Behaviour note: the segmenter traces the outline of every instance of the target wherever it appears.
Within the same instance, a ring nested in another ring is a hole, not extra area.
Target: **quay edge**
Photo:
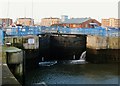
[[[120,62],[120,56],[119,58],[120,48],[119,43],[120,37],[109,37],[95,36],[87,36],[87,50],[86,48],[87,52],[87,59],[86,57],[87,61],[95,63],[104,63],[109,62],[107,63],[112,62]]]

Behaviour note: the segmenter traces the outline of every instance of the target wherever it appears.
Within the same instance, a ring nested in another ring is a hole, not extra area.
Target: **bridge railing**
[[[88,35],[93,35],[106,36],[119,36],[120,30],[118,29],[110,29],[106,30],[105,28],[99,27],[97,28],[73,28],[75,29],[71,28],[62,28],[59,30],[61,34],[62,33],[68,34],[66,33],[71,34],[82,34],[85,35],[83,34]]]
[[[34,35],[41,34],[41,27],[37,27],[31,26],[33,27],[29,27],[25,26],[27,27],[18,27],[6,28],[6,35],[15,36],[21,36],[30,35]]]
[[[29,27],[27,26],[25,27],[17,27],[7,28],[6,33],[7,35],[18,36],[31,35],[35,35],[49,33],[56,33],[71,34],[81,34],[85,35],[83,34],[88,35],[92,35],[107,36],[119,36],[120,30],[118,29],[110,29],[110,27],[107,31],[106,28],[101,27],[91,28],[70,28],[56,27],[45,27],[37,26],[33,26]]]
[[[61,28],[60,33],[63,33],[68,34],[66,33],[71,34],[79,34],[92,35],[98,35],[105,36],[106,34],[106,33],[105,29],[93,28],[74,28],[76,29],[68,28]]]

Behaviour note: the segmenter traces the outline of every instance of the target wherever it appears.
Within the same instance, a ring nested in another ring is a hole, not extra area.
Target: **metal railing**
[[[55,33],[70,34],[78,34],[87,35],[91,35],[106,36],[119,36],[120,30],[118,29],[112,29],[108,28],[106,31],[106,28],[101,27],[91,28],[70,28],[56,27],[48,27],[34,26],[30,27],[27,26],[23,27],[17,27],[7,28],[6,30],[6,34],[12,36],[18,36],[31,35],[35,35],[49,33]]]

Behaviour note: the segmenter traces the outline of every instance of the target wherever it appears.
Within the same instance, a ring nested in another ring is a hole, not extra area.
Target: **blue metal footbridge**
[[[59,26],[53,27],[38,26],[24,26],[20,27],[22,26],[19,26],[15,27],[8,28],[4,29],[6,30],[6,35],[11,36],[19,36],[32,35],[36,35],[49,33],[53,33],[68,34],[78,34],[87,35],[91,35],[106,36],[119,36],[120,30],[120,29],[112,28],[108,27],[106,28],[102,27],[88,28],[71,28],[57,27]]]

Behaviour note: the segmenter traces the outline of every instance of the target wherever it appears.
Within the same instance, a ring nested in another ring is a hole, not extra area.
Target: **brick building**
[[[95,23],[99,26],[101,26],[101,23],[94,19],[88,18],[72,18],[70,19],[69,19],[65,21],[60,24],[62,26],[64,26],[72,28],[90,28],[90,26],[91,28],[90,23]]]
[[[17,24],[15,25],[22,25],[29,26],[33,26],[34,24],[34,19],[30,18],[18,18],[15,23]]]
[[[42,18],[41,21],[40,25],[43,26],[50,26],[54,24],[59,24],[60,23],[60,19],[59,18],[55,18],[49,17],[51,18]]]
[[[102,19],[102,26],[107,27],[116,27],[120,28],[120,19],[110,18],[108,19]]]
[[[0,26],[3,27],[7,27],[11,25],[12,25],[13,21],[12,19],[8,18],[0,18]]]

